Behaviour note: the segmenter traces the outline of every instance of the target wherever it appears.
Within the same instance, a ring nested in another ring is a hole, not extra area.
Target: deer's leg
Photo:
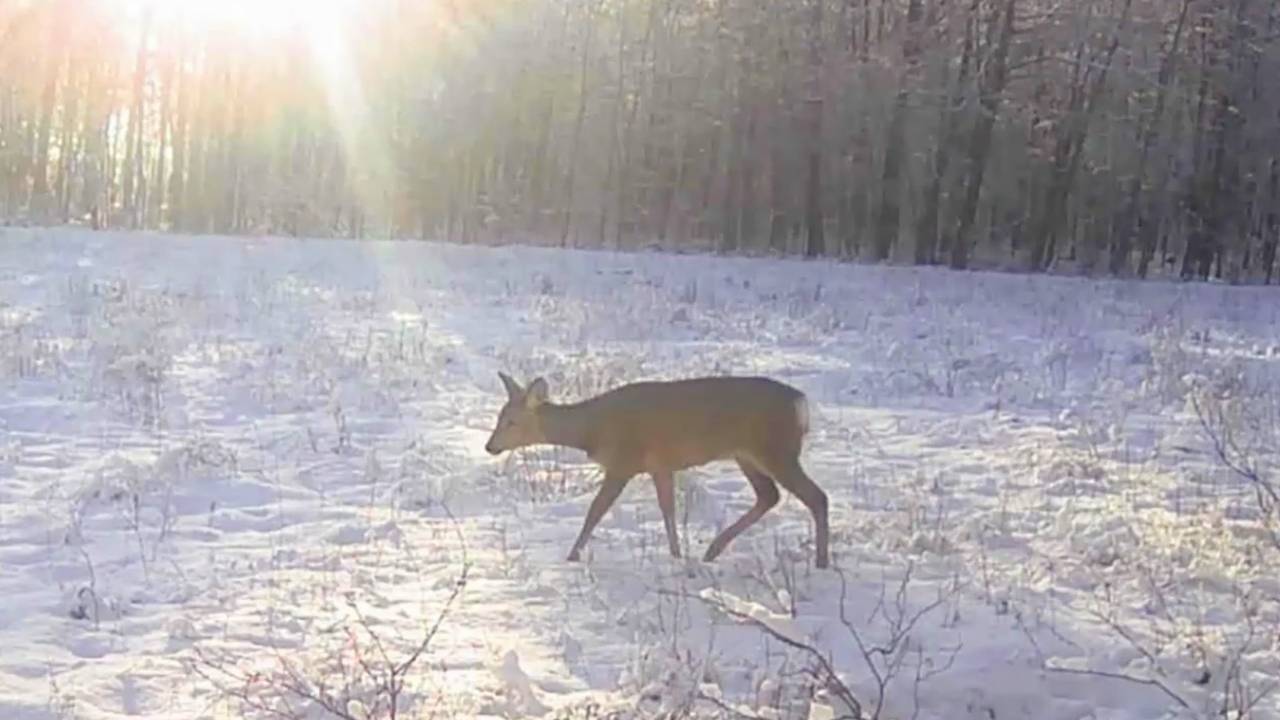
[[[789,453],[769,460],[764,465],[777,482],[798,498],[811,512],[815,526],[816,567],[821,569],[829,566],[829,545],[828,500],[827,495],[806,475],[797,458]]]
[[[740,468],[750,483],[756,494],[756,503],[736,521],[723,531],[710,543],[703,559],[708,562],[713,560],[726,549],[730,542],[738,535],[756,522],[779,502],[780,496],[775,480],[742,458],[737,461]]]
[[[676,558],[681,557],[676,526],[675,517],[674,480],[673,473],[667,471],[651,472],[654,481],[659,507],[661,511],[671,555]]]
[[[575,562],[579,560],[581,550],[586,544],[590,537],[592,532],[603,516],[617,499],[632,476],[628,475],[611,475],[607,473],[600,489],[589,507],[580,533],[568,557],[569,562]]]

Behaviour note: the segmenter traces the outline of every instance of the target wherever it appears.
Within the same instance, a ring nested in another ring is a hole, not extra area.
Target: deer
[[[597,525],[633,477],[646,473],[653,479],[670,553],[675,558],[681,558],[675,515],[674,477],[677,472],[722,460],[734,460],[756,494],[754,505],[713,539],[702,558],[705,563],[715,560],[736,537],[759,520],[780,501],[779,484],[800,500],[812,514],[815,531],[815,566],[821,569],[829,566],[828,497],[809,477],[799,462],[803,441],[809,430],[809,406],[804,392],[770,378],[718,376],[666,381],[643,381],[622,385],[580,402],[561,404],[550,401],[548,382],[540,376],[523,387],[505,372],[497,373],[508,395],[484,449],[492,456],[534,445],[552,445],[579,449],[603,469],[603,481],[587,511],[581,530],[566,559],[576,563]]]

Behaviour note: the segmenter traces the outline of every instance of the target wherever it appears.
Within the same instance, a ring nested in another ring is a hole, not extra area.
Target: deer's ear
[[[524,394],[524,391],[516,381],[508,375],[499,370],[498,375],[504,386],[510,400],[514,400]]]
[[[548,385],[544,378],[539,377],[531,382],[528,387],[526,393],[526,404],[530,407],[535,407],[544,403],[548,400]]]

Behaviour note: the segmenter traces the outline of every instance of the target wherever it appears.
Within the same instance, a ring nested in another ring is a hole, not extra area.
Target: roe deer
[[[524,388],[501,371],[499,375],[509,395],[485,448],[491,455],[539,443],[579,448],[605,469],[604,483],[589,507],[582,529],[567,558],[577,561],[594,528],[633,476],[647,472],[654,480],[671,555],[680,556],[674,512],[674,472],[724,459],[735,460],[756,493],[755,505],[711,541],[703,561],[714,560],[735,537],[757,521],[780,500],[777,484],[795,495],[810,511],[815,522],[816,567],[828,567],[828,497],[806,474],[798,461],[809,420],[806,397],[799,390],[769,379],[754,377],[711,377],[665,382],[641,382],[623,386],[575,404],[557,404],[549,401],[547,381],[539,377]]]

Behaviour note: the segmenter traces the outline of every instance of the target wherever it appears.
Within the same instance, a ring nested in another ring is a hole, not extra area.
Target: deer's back
[[[799,390],[767,378],[745,377],[711,377],[665,382],[640,382],[614,389],[590,401],[596,425],[598,454],[601,461],[632,465],[635,471],[676,470],[717,460],[738,457],[754,458],[766,454],[797,454],[809,424],[805,396]]]

